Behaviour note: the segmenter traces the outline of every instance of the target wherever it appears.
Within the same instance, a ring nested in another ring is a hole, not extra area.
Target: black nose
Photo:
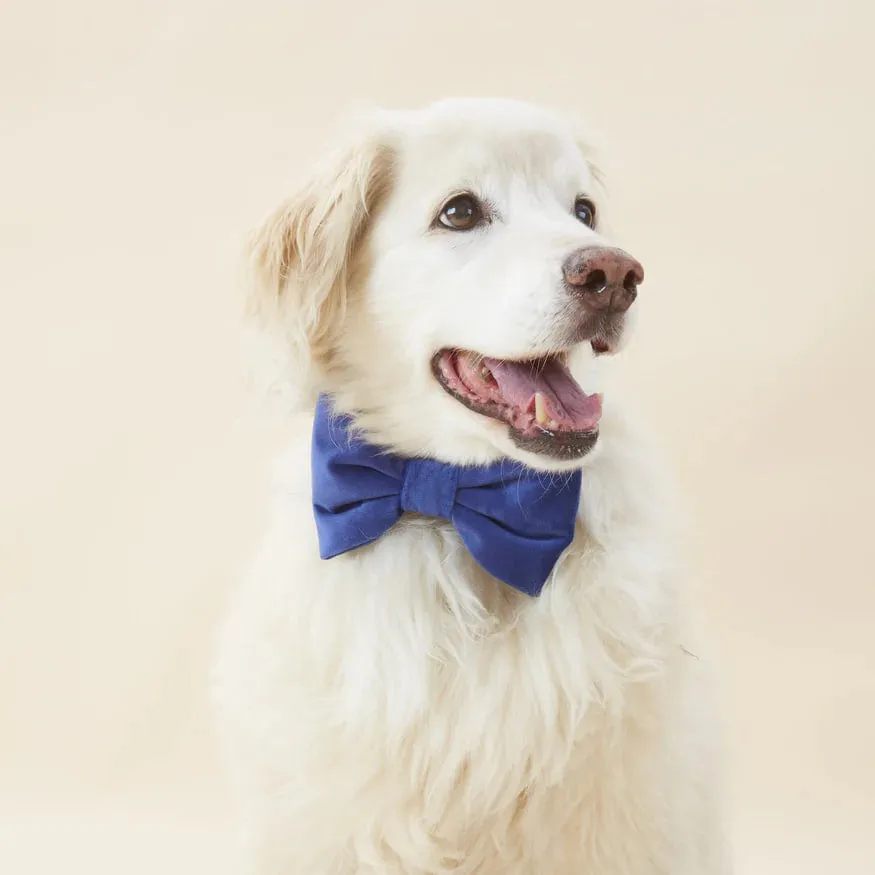
[[[576,250],[566,260],[563,266],[563,273],[566,284],[573,292],[581,297],[588,307],[598,310],[609,309],[619,312],[627,311],[637,296],[637,288],[644,278],[643,268],[639,262],[621,249],[591,246]]]

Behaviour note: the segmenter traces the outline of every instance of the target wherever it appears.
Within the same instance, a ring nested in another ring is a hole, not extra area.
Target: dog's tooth
[[[547,411],[546,402],[542,393],[536,393],[535,398],[535,413],[536,421],[541,425],[547,425],[549,421]]]

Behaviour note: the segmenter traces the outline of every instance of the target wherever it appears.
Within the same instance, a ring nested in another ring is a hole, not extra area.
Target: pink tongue
[[[550,359],[545,363],[502,361],[488,358],[484,361],[492,373],[506,401],[524,411],[534,413],[536,393],[541,393],[544,398],[548,419],[555,421],[559,429],[577,431],[593,431],[597,429],[601,414],[601,399],[599,395],[587,395],[576,382],[565,365],[557,359]]]

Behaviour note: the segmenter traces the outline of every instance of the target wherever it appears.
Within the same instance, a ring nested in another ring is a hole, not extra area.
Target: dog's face
[[[618,349],[643,272],[637,261],[603,237],[603,197],[593,168],[569,126],[547,112],[509,101],[446,101],[418,112],[380,114],[351,147],[331,157],[299,194],[282,206],[255,237],[254,260],[260,309],[278,327],[293,370],[315,390],[333,393],[340,409],[356,412],[358,422],[371,439],[405,455],[426,455],[457,463],[483,463],[507,456],[548,471],[578,466],[597,441],[602,397],[592,391],[596,360]]]

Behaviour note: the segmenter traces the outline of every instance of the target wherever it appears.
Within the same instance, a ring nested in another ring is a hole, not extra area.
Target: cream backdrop
[[[282,184],[310,161],[338,116],[363,101],[405,106],[457,94],[519,96],[586,113],[607,146],[617,224],[648,272],[638,339],[621,364],[621,378],[673,463],[690,509],[692,589],[722,660],[725,708],[735,747],[733,793],[740,873],[875,872],[875,682],[873,484],[873,239],[875,70],[871,46],[875,16],[868,0],[691,0],[588,3],[584,0],[255,2],[65,0],[7,3],[0,10],[0,417],[0,872],[230,873],[231,830],[203,695],[211,633],[225,595],[263,520],[267,462],[282,439],[282,426],[254,409],[238,352],[240,292],[235,279],[240,234],[276,200]]]

